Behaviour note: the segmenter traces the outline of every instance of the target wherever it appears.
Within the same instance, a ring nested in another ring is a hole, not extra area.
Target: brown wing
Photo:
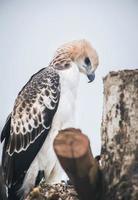
[[[5,175],[6,182],[9,187],[12,185],[19,185],[21,181],[24,177],[25,173],[28,169],[31,163],[40,149],[48,133],[51,126],[54,115],[57,109],[58,104],[60,95],[60,91],[59,76],[52,68],[48,67],[35,74],[24,87],[17,97],[13,111],[11,115],[11,122],[9,121],[10,126],[6,126],[5,131],[4,129],[3,136],[4,142],[2,163]]]
[[[51,116],[51,112],[55,111],[59,100],[59,76],[54,70],[50,69],[45,69],[41,71],[41,72],[34,76],[32,78],[19,94],[15,103],[14,109],[11,118],[11,126],[9,142],[7,147],[9,155],[10,154],[11,155],[15,152],[19,153],[21,151],[25,151],[29,146],[31,144],[38,138],[45,129],[50,129],[52,121]]]

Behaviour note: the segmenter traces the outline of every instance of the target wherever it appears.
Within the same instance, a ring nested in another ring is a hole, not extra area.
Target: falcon
[[[1,138],[1,142],[4,142],[2,158],[2,169],[3,171],[5,184],[7,188],[8,198],[10,200],[24,199],[31,189],[40,182],[43,177],[48,184],[60,182],[64,174],[64,173],[58,161],[53,149],[53,140],[60,130],[70,127],[73,127],[75,104],[80,75],[85,74],[88,78],[89,82],[93,81],[95,77],[95,71],[98,65],[98,56],[95,50],[88,41],[83,39],[65,44],[58,48],[52,60],[47,67],[42,69],[32,76],[25,86],[22,89],[17,96],[12,113],[10,114],[2,131]]]

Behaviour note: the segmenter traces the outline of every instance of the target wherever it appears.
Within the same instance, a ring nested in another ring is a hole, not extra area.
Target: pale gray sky
[[[77,104],[77,126],[82,129],[84,133],[90,137],[93,151],[95,155],[100,154],[100,132],[103,98],[103,90],[102,79],[110,70],[119,70],[125,68],[130,69],[138,67],[138,0],[132,0],[55,0],[0,0],[0,90],[1,94],[0,103],[0,127],[2,127],[7,116],[12,109],[15,98],[22,87],[28,80],[32,74],[36,72],[41,68],[47,65],[57,47],[66,42],[77,39],[85,38],[91,41],[91,42],[98,52],[100,60],[100,64],[96,74],[96,79],[92,84],[88,84],[86,77],[81,77],[80,86]]]

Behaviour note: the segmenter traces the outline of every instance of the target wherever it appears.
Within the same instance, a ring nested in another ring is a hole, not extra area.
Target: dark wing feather
[[[10,134],[10,132],[8,131],[8,135],[6,134],[7,132],[7,130],[11,129],[10,128],[11,120],[11,114],[8,115],[10,116],[8,116],[5,124],[2,130],[1,135],[1,143],[4,139],[4,138],[9,136]]]
[[[52,123],[52,120],[57,109],[58,104],[60,95],[60,91],[59,76],[54,69],[49,67],[40,71],[32,77],[19,94],[15,102],[15,105],[11,117],[11,121],[9,120],[6,125],[1,137],[2,141],[5,138],[3,150],[3,154],[2,163],[5,175],[6,182],[8,186],[13,185],[17,187],[18,190],[22,182],[26,171],[27,171],[31,163],[40,149],[48,133]]]

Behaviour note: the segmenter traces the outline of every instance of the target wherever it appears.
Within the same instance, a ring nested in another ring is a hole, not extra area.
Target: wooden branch
[[[60,131],[54,141],[54,149],[59,160],[61,165],[69,177],[71,181],[74,185],[78,194],[80,199],[83,200],[93,200],[100,199],[99,193],[100,195],[101,193],[101,187],[100,183],[102,182],[101,179],[101,170],[100,172],[98,161],[94,159],[90,148],[90,144],[88,138],[78,129],[71,128]]]

